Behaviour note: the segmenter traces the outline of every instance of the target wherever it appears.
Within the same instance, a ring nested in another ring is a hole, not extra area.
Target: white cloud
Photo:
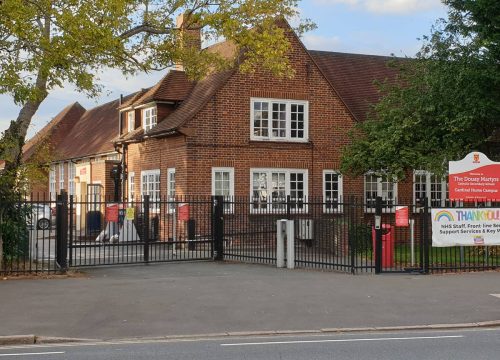
[[[325,5],[333,5],[342,4],[357,9],[379,14],[409,14],[417,12],[421,12],[439,8],[443,6],[440,0],[313,0],[317,3]]]
[[[333,36],[329,37],[309,34],[303,36],[302,40],[305,45],[307,49],[314,50],[334,51],[338,51],[338,48],[341,43],[341,39],[337,36]]]

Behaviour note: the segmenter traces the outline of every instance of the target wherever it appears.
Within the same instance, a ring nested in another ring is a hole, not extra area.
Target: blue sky
[[[303,40],[308,49],[384,55],[412,56],[419,50],[421,42],[416,39],[428,33],[435,20],[446,15],[446,8],[437,0],[303,0],[298,4],[303,17],[312,19],[317,25],[317,29],[304,35]],[[88,99],[83,95],[78,93],[70,86],[60,89],[53,90],[35,115],[28,133],[28,138],[50,121],[63,107],[78,100],[87,109],[119,97],[121,93],[126,94],[154,84],[162,77],[163,73],[144,74],[126,80],[118,71],[108,71],[99,76],[105,89],[98,99]],[[11,119],[16,119],[19,109],[8,95],[0,95],[0,131],[5,131]]]

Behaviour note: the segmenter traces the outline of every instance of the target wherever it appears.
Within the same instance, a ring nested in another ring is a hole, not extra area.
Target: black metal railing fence
[[[500,267],[500,246],[459,246],[443,248],[432,247],[430,205],[425,198],[415,204],[412,200],[384,201],[380,198],[369,203],[353,196],[333,201],[320,198],[267,198],[207,196],[143,197],[135,201],[115,202],[110,199],[69,196],[64,192],[54,201],[39,195],[19,200],[15,207],[32,215],[23,217],[11,231],[3,233],[4,255],[0,272],[6,273],[57,272],[72,267],[79,267],[171,261],[221,260],[268,264],[276,264],[277,221],[283,219],[294,220],[294,266],[355,273],[414,272],[419,273],[481,271]],[[400,207],[407,207],[409,223],[405,227],[397,225],[395,209]],[[497,203],[481,204],[442,202],[443,207],[497,206]],[[380,216],[380,225],[375,219]]]

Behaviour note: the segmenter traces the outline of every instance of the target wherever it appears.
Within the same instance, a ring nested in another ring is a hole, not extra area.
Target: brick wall
[[[184,136],[175,136],[161,139],[151,139],[141,143],[129,144],[126,154],[127,171],[129,175],[132,171],[135,175],[135,193],[137,196],[141,194],[141,171],[160,169],[160,182],[162,195],[166,195],[167,191],[167,170],[170,168],[176,168],[176,190],[179,195],[187,194],[186,177],[186,145]]]
[[[295,71],[294,79],[278,78],[260,68],[251,74],[235,73],[196,116],[184,125],[195,131],[188,138],[180,135],[159,139],[150,139],[138,144],[130,144],[127,156],[128,172],[135,172],[135,194],[140,195],[140,171],[145,170],[160,169],[162,195],[167,193],[167,168],[176,167],[176,194],[211,195],[212,167],[233,167],[235,171],[235,196],[246,196],[250,195],[250,168],[287,168],[308,170],[308,197],[323,196],[323,170],[339,170],[341,151],[349,142],[348,134],[356,121],[295,36],[288,33],[291,44],[289,59]],[[251,98],[261,98],[307,100],[309,107],[308,118],[309,138],[307,143],[251,140]],[[351,194],[362,198],[364,191],[364,181],[362,177],[356,178],[343,176],[343,192],[345,199]],[[398,196],[409,200],[412,196],[411,173],[408,182],[398,184]]]
[[[339,170],[341,149],[348,144],[348,132],[354,124],[353,118],[295,36],[288,34],[292,46],[289,59],[295,71],[295,77],[291,79],[278,79],[263,70],[258,70],[252,74],[236,74],[231,77],[223,88],[216,94],[202,111],[185,126],[196,129],[196,135],[188,138],[188,189],[191,194],[211,194],[211,167],[235,167],[235,195],[247,197],[250,193],[250,168],[281,168],[308,169],[309,196],[322,196],[322,178],[324,169]],[[250,140],[251,116],[251,102],[252,97],[261,98],[307,100],[309,104],[309,142],[303,143],[268,141],[254,141]],[[346,177],[344,181],[344,194],[351,193],[362,194],[363,179],[350,179]]]

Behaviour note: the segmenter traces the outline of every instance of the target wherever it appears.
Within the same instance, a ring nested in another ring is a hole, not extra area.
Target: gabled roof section
[[[181,101],[185,99],[193,86],[193,82],[188,79],[184,71],[171,70],[156,84],[150,88],[141,90],[135,97],[124,103],[120,106],[121,109],[133,106],[137,106],[149,103],[155,101]]]
[[[85,109],[77,102],[67,106],[29,140],[25,144],[23,147],[23,161],[26,161],[30,159],[36,151],[41,142],[49,141],[54,150],[64,138],[64,137],[85,112]],[[58,132],[62,132],[59,135]]]
[[[72,129],[55,149],[55,153],[56,159],[62,160],[85,157],[114,151],[113,139],[117,136],[119,128],[119,112],[118,108],[119,104],[119,100],[115,100],[86,111]],[[127,101],[138,94],[136,92],[125,97],[124,100]]]
[[[192,118],[203,108],[216,92],[218,90],[223,86],[235,70],[230,70],[222,72],[216,73],[209,75],[205,78],[197,82],[188,96],[181,106],[163,120],[147,134],[149,136],[156,135],[178,129],[180,127],[186,122]]]
[[[309,52],[316,63],[332,85],[351,112],[358,121],[365,121],[371,106],[375,104],[381,99],[382,95],[374,82],[377,81],[383,82],[387,80],[394,81],[397,75],[397,70],[388,66],[389,61],[404,61],[405,59],[399,58],[380,56],[309,50]]]

